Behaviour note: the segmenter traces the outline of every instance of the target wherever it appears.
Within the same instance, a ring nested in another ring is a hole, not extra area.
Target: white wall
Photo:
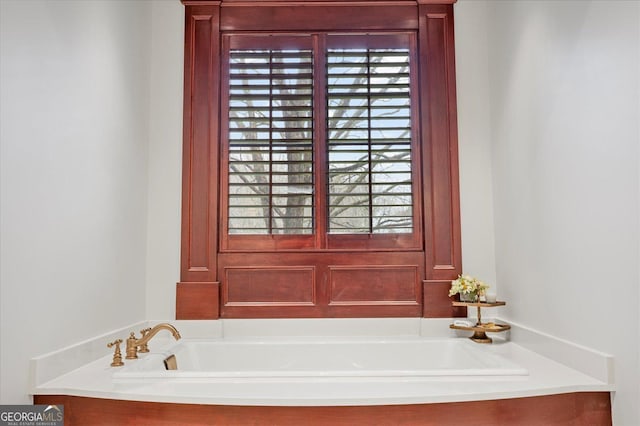
[[[492,176],[491,165],[491,140],[488,75],[489,71],[487,33],[487,4],[483,1],[468,1],[455,4],[456,73],[458,120],[458,134],[461,206],[461,221],[463,272],[479,278],[491,286],[490,292],[499,292],[496,280]]]
[[[618,390],[613,401],[615,423],[622,425],[640,425],[638,383],[640,379],[638,332],[639,244],[639,97],[640,3],[624,1],[522,1],[515,2],[493,1],[488,3],[488,31],[493,180],[496,244],[496,269],[500,292],[509,303],[502,313],[504,318],[614,355]]]
[[[28,363],[30,358],[145,318],[145,269],[149,88],[150,8],[148,2],[90,1],[19,1],[1,0],[0,5],[0,85],[1,195],[0,377],[0,404],[28,403]]]
[[[151,90],[148,207],[147,284],[146,293],[147,315],[149,319],[160,319],[175,318],[175,289],[180,277],[181,186],[183,89],[184,23],[185,7],[178,1],[153,1],[152,8]]]

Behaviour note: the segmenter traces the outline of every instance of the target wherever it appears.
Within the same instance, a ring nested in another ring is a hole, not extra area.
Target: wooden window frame
[[[226,32],[315,31],[375,32],[380,31],[417,31],[418,48],[419,120],[422,125],[418,139],[421,185],[419,250],[411,247],[406,253],[412,260],[419,254],[420,264],[415,266],[421,285],[415,296],[419,306],[404,311],[398,307],[404,303],[389,303],[380,314],[374,310],[360,310],[352,303],[349,308],[318,312],[310,316],[402,316],[447,317],[464,315],[464,310],[452,307],[447,293],[451,280],[461,273],[461,250],[458,173],[455,73],[453,33],[453,0],[379,0],[365,1],[288,0],[268,1],[246,0],[182,0],[186,7],[185,46],[185,84],[184,109],[181,268],[180,281],[177,285],[176,319],[211,319],[219,317],[229,294],[220,284],[227,269],[235,266],[226,264],[220,240],[220,154],[221,35]],[[370,246],[371,261],[381,266],[380,259],[388,259],[374,246]],[[256,316],[278,316],[275,303],[274,310],[253,308]],[[283,316],[305,316],[304,302]],[[287,250],[286,243],[277,249]],[[348,251],[348,247],[333,248]]]

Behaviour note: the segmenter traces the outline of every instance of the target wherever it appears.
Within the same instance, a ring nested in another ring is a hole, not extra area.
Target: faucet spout
[[[131,332],[129,338],[127,338],[126,353],[126,359],[134,359],[138,358],[137,353],[139,347],[144,346],[156,335],[159,331],[164,330],[170,331],[175,339],[178,340],[181,338],[180,334],[176,328],[170,324],[166,323],[161,323],[152,328],[139,339],[135,339],[135,333]]]

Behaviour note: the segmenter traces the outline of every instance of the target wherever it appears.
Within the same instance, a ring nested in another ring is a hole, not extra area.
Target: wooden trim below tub
[[[483,425],[576,426],[582,425],[607,426],[612,425],[610,396],[608,392],[580,392],[534,397],[464,402],[404,405],[298,407],[294,406],[255,406],[209,405],[142,402],[57,395],[34,395],[34,404],[64,405],[65,426],[106,425],[161,425],[165,426],[206,425],[218,424],[231,425],[249,424],[256,425],[358,425],[390,424],[397,425]]]

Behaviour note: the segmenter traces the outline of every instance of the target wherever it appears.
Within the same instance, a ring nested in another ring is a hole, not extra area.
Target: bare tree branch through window
[[[229,147],[228,230],[234,234],[313,234],[315,225],[315,210],[319,204],[327,208],[328,233],[343,234],[409,233],[413,230],[412,143],[409,51],[407,47],[386,48],[363,48],[327,49],[319,59],[312,49],[236,49],[229,52]],[[326,107],[326,152],[319,152],[314,145],[314,59],[325,62],[326,77],[323,103]],[[326,156],[328,166],[326,182],[317,182],[314,166],[316,155]],[[326,202],[317,203],[315,186],[319,184],[326,185],[328,192]]]

